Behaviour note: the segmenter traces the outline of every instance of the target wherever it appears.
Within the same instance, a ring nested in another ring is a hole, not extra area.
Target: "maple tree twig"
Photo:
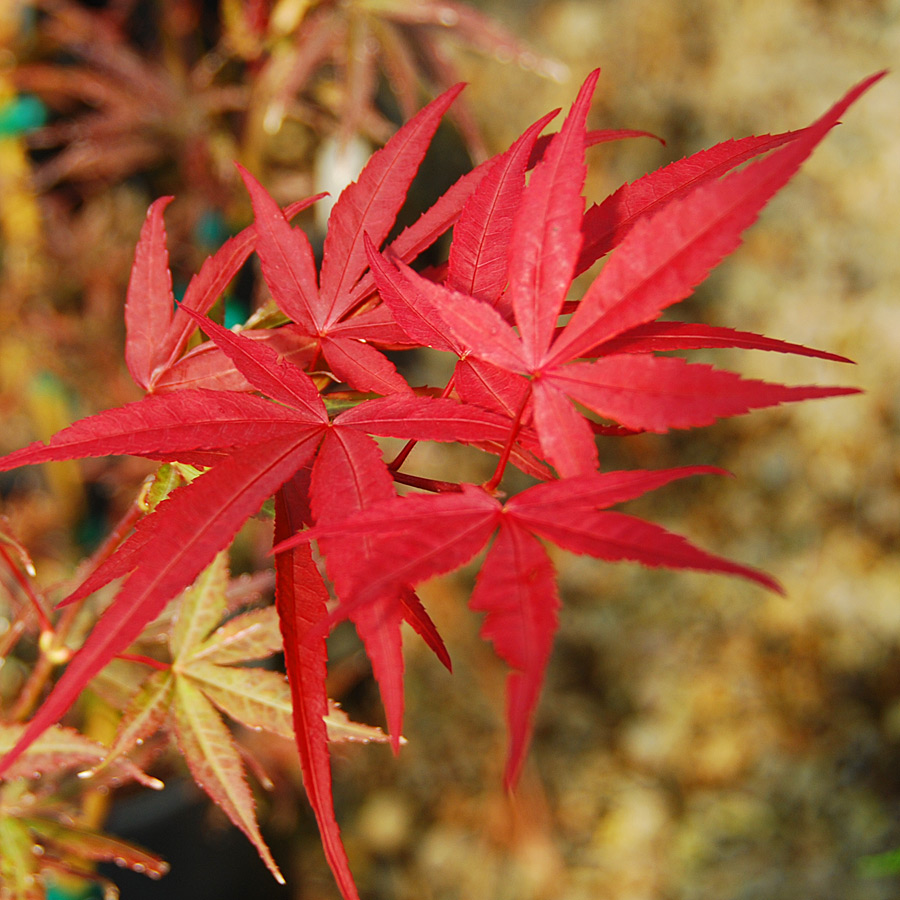
[[[26,618],[31,609],[27,608],[22,608],[7,629],[0,638],[0,659],[6,658],[16,644],[21,636],[25,633],[26,627]]]

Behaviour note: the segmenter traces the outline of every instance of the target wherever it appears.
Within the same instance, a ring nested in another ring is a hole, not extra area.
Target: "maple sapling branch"
[[[31,609],[26,607],[20,609],[14,620],[7,628],[0,638],[0,659],[4,659],[12,650],[25,632],[27,627],[26,623],[26,619]]]

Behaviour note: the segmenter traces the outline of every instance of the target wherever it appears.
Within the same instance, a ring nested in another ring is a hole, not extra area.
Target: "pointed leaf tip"
[[[148,388],[160,348],[165,347],[165,340],[173,315],[174,300],[167,245],[167,238],[163,216],[165,210],[174,197],[164,196],[153,202],[149,208],[136,248],[127,291],[125,307],[126,338],[125,359],[129,371],[138,387]]]

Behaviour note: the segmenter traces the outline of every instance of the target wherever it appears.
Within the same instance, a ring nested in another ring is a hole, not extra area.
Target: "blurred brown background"
[[[407,746],[397,762],[383,747],[339,749],[335,769],[339,820],[363,895],[381,900],[879,900],[900,894],[900,877],[866,877],[860,857],[900,846],[900,589],[900,252],[900,76],[893,73],[860,101],[748,234],[745,244],[679,311],[679,315],[826,349],[855,358],[855,368],[759,353],[715,352],[703,358],[775,382],[858,385],[866,394],[765,411],[695,433],[633,438],[600,449],[606,467],[713,463],[738,476],[669,489],[630,508],[685,534],[703,546],[773,573],[787,588],[786,599],[721,577],[649,572],[558,555],[566,605],[521,789],[512,800],[502,790],[504,670],[477,638],[478,620],[464,608],[467,575],[425,587],[422,594],[455,659],[452,679],[414,639],[409,641]],[[598,64],[603,70],[590,125],[647,129],[668,142],[631,141],[590,150],[589,201],[659,165],[728,138],[804,127],[865,75],[900,62],[900,4],[895,0],[568,0],[520,2],[479,3],[537,50],[567,63],[572,76],[561,84],[471,52],[456,53],[488,149],[500,150],[543,111],[570,103],[583,76]],[[134,239],[153,191],[182,192],[171,172],[28,191],[26,158],[9,141],[0,143],[4,220],[3,295],[0,299],[0,401],[4,451],[61,427],[80,414],[137,397],[121,362],[121,308]],[[59,535],[62,524],[85,525],[84,504],[127,502],[143,471],[120,462],[57,469],[56,484],[4,483],[5,509],[52,582],[91,539]],[[299,899],[324,900],[337,895],[307,815],[293,873]],[[350,689],[344,703],[358,715],[379,716],[372,689],[351,653],[341,665]],[[4,74],[37,50],[30,37],[10,36]],[[294,843],[276,797],[268,829],[276,846]],[[184,236],[172,256],[189,271],[199,255]],[[31,163],[47,161],[33,146]]]

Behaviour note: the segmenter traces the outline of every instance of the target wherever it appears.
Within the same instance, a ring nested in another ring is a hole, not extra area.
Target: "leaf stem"
[[[500,457],[495,471],[490,481],[482,485],[487,492],[492,493],[496,490],[502,478],[517,436],[521,428],[522,419],[528,402],[531,396],[531,386],[529,381],[529,388],[524,394],[516,414],[512,429],[506,444]]]
[[[391,472],[393,479],[397,482],[437,493],[452,492],[461,492],[461,486],[457,483],[436,480],[398,472]]]
[[[16,699],[10,711],[9,720],[15,722],[23,721],[30,715],[40,696],[46,683],[55,667],[54,663],[49,653],[44,652],[38,659],[29,677]]]
[[[400,468],[408,457],[410,453],[417,443],[417,439],[410,439],[388,466],[389,471],[394,472]],[[439,397],[445,400],[450,394],[454,386],[455,373],[453,374]]]
[[[167,671],[171,668],[170,664],[166,663],[143,654],[125,653],[120,653],[115,657],[118,659],[146,665],[159,671]]]

